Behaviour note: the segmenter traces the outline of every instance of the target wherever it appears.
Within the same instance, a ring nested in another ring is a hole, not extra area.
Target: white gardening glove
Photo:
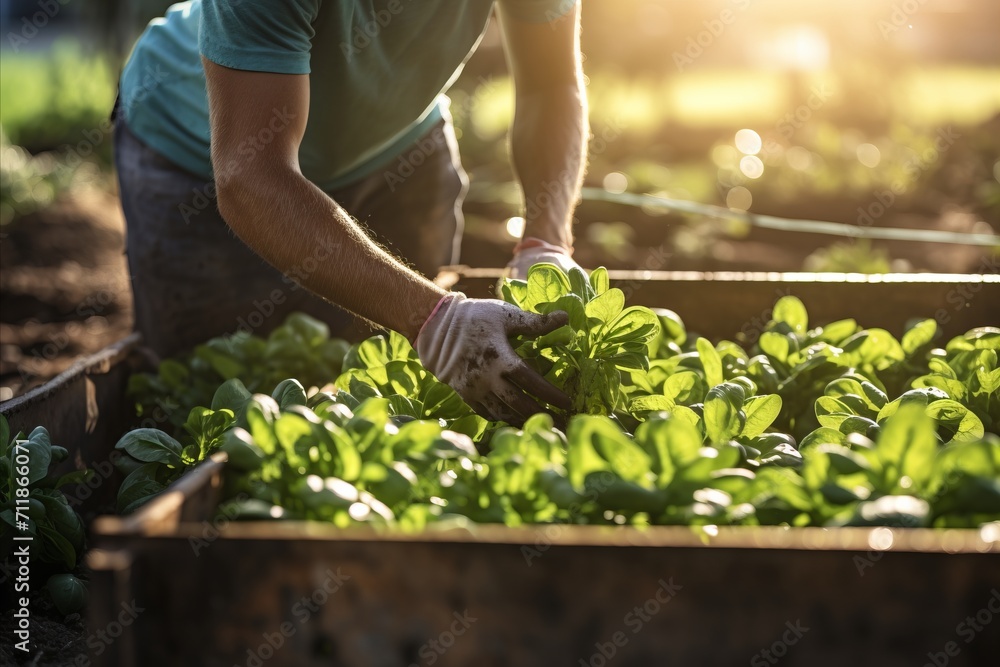
[[[570,399],[531,368],[515,353],[508,339],[515,335],[539,336],[550,332],[567,323],[569,317],[562,311],[544,315],[526,312],[513,305],[495,299],[471,299],[460,293],[450,293],[442,298],[420,330],[414,346],[424,367],[440,380],[448,384],[477,412],[486,418],[505,421],[518,426],[533,414],[546,411],[544,402],[567,411],[571,405]]]
[[[526,237],[515,247],[513,258],[507,265],[508,277],[518,279],[525,279],[531,266],[540,263],[552,263],[567,273],[571,267],[581,267],[571,258],[567,249],[558,245],[551,244],[534,237]]]

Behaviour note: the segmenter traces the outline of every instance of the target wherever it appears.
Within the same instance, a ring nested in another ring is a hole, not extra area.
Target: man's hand
[[[548,263],[556,265],[566,273],[573,267],[581,268],[571,257],[567,249],[561,246],[551,244],[536,238],[525,238],[515,247],[512,260],[507,265],[508,277],[518,279],[526,279],[529,269],[534,265],[540,263]]]
[[[571,405],[570,399],[531,368],[514,352],[507,338],[515,335],[540,336],[566,324],[567,315],[559,312],[543,315],[527,312],[500,300],[470,299],[460,292],[444,296],[423,326],[416,340],[415,347],[424,366],[440,380],[450,385],[475,410],[484,417],[501,420],[519,426],[532,414],[547,411],[541,401],[567,411]]]

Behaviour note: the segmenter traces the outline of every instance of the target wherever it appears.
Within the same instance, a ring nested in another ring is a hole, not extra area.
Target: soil
[[[12,594],[9,603],[5,602],[3,612],[0,616],[0,632],[6,639],[0,643],[0,664],[37,667],[64,667],[81,664],[78,658],[86,656],[86,620],[80,613],[64,615],[57,610],[43,587],[44,580],[39,581],[37,586],[35,580],[42,578],[33,576],[32,591],[29,596],[30,627],[29,649],[26,653],[15,648],[17,623],[13,607],[6,608],[15,601]],[[79,569],[74,574],[86,581],[86,574]]]
[[[636,208],[590,201],[577,210],[575,259],[585,266],[605,266],[612,269],[641,269],[694,271],[802,271],[804,259],[821,248],[853,241],[843,237],[752,228],[743,236],[727,234],[723,223],[691,224],[696,221],[673,215],[651,216]],[[923,176],[915,192],[895,197],[884,214],[861,224],[910,229],[935,229],[966,233],[1000,233],[1000,209],[983,205],[979,191],[987,185],[996,188],[994,166],[1000,145],[1000,113],[975,127],[961,128],[953,144]],[[755,193],[752,212],[786,218],[819,220],[858,225],[863,211],[878,211],[885,196],[883,187],[867,192],[823,195],[803,194],[781,199]],[[996,261],[989,262],[990,251],[983,247],[896,241],[874,241],[871,247],[888,253],[894,271],[915,272],[964,273],[995,272]],[[515,244],[495,223],[513,213],[507,205],[468,201],[465,208],[468,223],[460,261],[469,266],[503,266]],[[694,160],[704,155],[705,146],[716,141],[720,131],[664,130],[664,136],[648,140],[668,147],[676,159]],[[593,224],[625,223],[630,230],[630,245],[614,257],[588,231]],[[485,169],[484,181],[496,176],[492,169]]]
[[[91,354],[126,335],[132,329],[131,302],[124,251],[124,223],[116,196],[98,188],[76,189],[51,207],[23,217],[4,227],[0,236],[0,344],[0,400],[8,399],[43,383],[69,367],[80,356]]]

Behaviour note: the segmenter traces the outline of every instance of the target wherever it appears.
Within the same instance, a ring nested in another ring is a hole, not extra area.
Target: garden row
[[[171,405],[177,432],[138,428],[116,445],[128,455],[118,463],[127,476],[118,495],[119,511],[134,510],[217,449],[230,458],[229,494],[240,499],[222,509],[238,517],[386,523],[417,531],[431,522],[629,524],[975,527],[1000,517],[1000,370],[997,366],[1000,330],[984,327],[940,343],[935,320],[915,320],[899,339],[883,329],[864,329],[851,319],[810,328],[806,309],[796,297],[781,297],[751,354],[729,340],[715,344],[689,333],[674,312],[625,305],[622,290],[610,287],[606,271],[563,273],[553,266],[537,265],[524,281],[505,281],[502,298],[532,312],[566,311],[569,324],[537,340],[515,341],[519,354],[573,399],[573,412],[534,415],[520,428],[485,421],[424,369],[406,340],[394,334],[373,338],[349,349],[317,322],[296,314],[266,340],[246,335],[207,342],[187,363],[165,362],[157,376],[135,376],[131,387],[143,413]]]
[[[518,426],[485,421],[421,366],[407,340],[392,334],[353,345],[332,338],[323,323],[295,314],[266,338],[244,334],[208,341],[183,359],[164,361],[156,374],[132,374],[128,394],[144,427],[130,431],[109,449],[126,427],[116,415],[129,369],[124,348],[106,351],[90,375],[65,381],[3,410],[28,436],[3,434],[3,544],[16,525],[15,487],[29,487],[35,568],[65,613],[84,604],[78,559],[86,546],[97,547],[89,554],[90,630],[102,630],[133,597],[158,612],[133,630],[174,648],[159,656],[137,649],[138,633],[111,646],[105,664],[171,664],[194,658],[187,647],[232,636],[234,644],[215,647],[222,665],[243,661],[263,617],[279,627],[286,609],[273,598],[281,586],[306,594],[324,584],[312,575],[345,565],[362,605],[324,610],[321,624],[288,639],[290,654],[303,659],[329,635],[351,650],[351,623],[383,624],[402,656],[435,632],[403,630],[428,615],[398,591],[419,589],[445,623],[459,595],[492,621],[473,632],[515,648],[542,643],[561,656],[571,632],[533,635],[545,622],[511,624],[508,619],[548,608],[531,596],[558,585],[560,600],[601,613],[603,629],[617,622],[605,595],[585,595],[596,562],[604,563],[621,601],[643,595],[668,566],[699,593],[657,621],[669,646],[732,657],[747,647],[685,640],[666,630],[701,613],[697,600],[734,591],[710,592],[721,571],[734,567],[774,573],[768,618],[786,618],[790,608],[822,598],[835,619],[813,637],[813,657],[827,654],[864,615],[874,638],[893,632],[891,623],[874,622],[863,610],[915,572],[934,573],[923,585],[907,587],[908,608],[937,611],[911,620],[937,639],[953,614],[973,612],[974,593],[999,583],[981,555],[994,549],[1000,511],[999,329],[981,328],[946,338],[934,320],[913,320],[896,335],[844,319],[816,327],[799,298],[783,296],[749,344],[698,337],[672,311],[625,306],[625,293],[611,286],[603,269],[586,276],[538,266],[525,282],[506,282],[502,297],[534,312],[567,311],[570,324],[540,339],[513,341],[521,357],[574,399],[573,411],[534,415]],[[115,493],[121,518],[100,519],[85,545],[78,510],[86,488]],[[843,585],[802,598],[785,584],[820,567]],[[189,601],[207,596],[226,621],[192,625]],[[97,471],[70,475],[59,443]],[[459,574],[487,565],[504,591],[487,591],[493,580]],[[30,450],[30,472],[18,471],[15,447]],[[839,526],[929,527],[933,530],[871,530]],[[164,567],[179,573],[169,580],[141,575]],[[100,416],[74,407],[95,396]],[[232,585],[246,591],[237,604],[225,591]],[[645,635],[635,646],[651,647],[660,635]],[[932,582],[959,576],[952,590]],[[627,582],[610,574],[623,568],[633,573]],[[882,311],[856,307],[877,322]],[[877,572],[854,585],[877,562]]]

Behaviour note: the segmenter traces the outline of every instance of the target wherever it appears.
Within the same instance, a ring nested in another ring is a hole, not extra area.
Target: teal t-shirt
[[[442,118],[445,91],[458,76],[485,30],[495,0],[193,0],[172,6],[164,17],[151,22],[137,43],[121,76],[120,108],[128,127],[145,143],[182,168],[206,179],[212,178],[207,93],[201,56],[220,65],[241,70],[310,75],[310,104],[308,124],[300,149],[300,164],[305,177],[328,190],[358,180],[390,162]],[[542,23],[560,18],[574,6],[578,0],[499,0],[519,20]]]

